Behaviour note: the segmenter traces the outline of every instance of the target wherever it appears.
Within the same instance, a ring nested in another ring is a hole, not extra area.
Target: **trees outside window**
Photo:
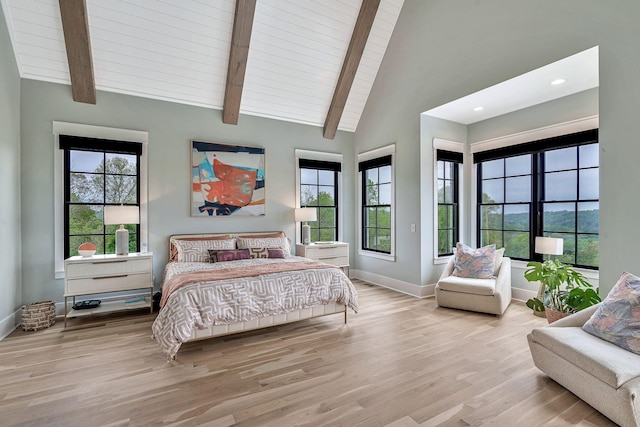
[[[599,264],[598,244],[599,228],[599,165],[597,129],[481,153],[473,159],[477,162],[478,180],[478,241],[483,245],[495,243],[497,247],[505,247],[505,255],[522,260],[541,259],[540,255],[534,253],[534,236],[558,237],[564,239],[564,253],[557,258],[565,263],[588,268],[597,268]]]
[[[115,253],[115,231],[120,225],[104,225],[103,214],[105,205],[139,205],[140,195],[140,160],[141,144],[73,137],[60,135],[60,145],[64,152],[65,199],[64,207],[65,257],[77,255],[77,248],[81,243],[92,242],[97,246],[97,253]],[[130,233],[129,251],[134,252],[139,251],[139,224],[125,224]]]
[[[452,255],[452,249],[459,240],[459,164],[461,164],[463,159],[462,153],[453,152],[441,150],[437,150],[437,200],[438,204],[437,215],[437,240],[438,256],[443,256]]]
[[[311,242],[322,241],[338,241],[338,174],[341,170],[341,163],[322,161],[299,159],[300,175],[300,207],[313,207],[317,209],[317,221],[308,222],[311,230]]]
[[[391,219],[392,207],[392,174],[391,155],[359,163],[359,167],[362,177],[362,249],[389,254],[391,254],[391,241],[392,223]]]

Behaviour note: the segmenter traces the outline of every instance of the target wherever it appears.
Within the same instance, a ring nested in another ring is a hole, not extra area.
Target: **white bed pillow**
[[[240,237],[237,238],[237,245],[238,249],[251,249],[260,248],[281,249],[284,251],[285,257],[291,257],[291,247],[288,238],[284,237]]]
[[[181,240],[177,239],[173,241],[178,253],[177,258],[177,262],[209,262],[209,250],[219,250],[236,249],[236,239],[230,238],[231,239],[205,240]]]

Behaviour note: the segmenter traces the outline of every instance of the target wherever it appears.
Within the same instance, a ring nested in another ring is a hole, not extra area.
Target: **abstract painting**
[[[197,217],[236,216],[252,216],[265,215],[265,148],[222,144],[192,140],[192,182],[191,215]]]

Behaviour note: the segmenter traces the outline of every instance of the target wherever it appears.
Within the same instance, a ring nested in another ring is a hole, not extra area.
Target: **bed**
[[[161,307],[152,327],[153,336],[169,359],[174,359],[182,343],[278,325],[331,314],[343,313],[346,324],[348,307],[356,313],[358,308],[357,293],[352,283],[340,268],[308,259],[291,255],[290,242],[282,232],[234,233],[173,235],[169,239],[169,259],[163,277]]]

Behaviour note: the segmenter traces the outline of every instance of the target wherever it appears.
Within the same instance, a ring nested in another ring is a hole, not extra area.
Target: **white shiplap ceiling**
[[[236,0],[86,0],[96,89],[222,110]],[[362,0],[257,0],[240,113],[320,126],[324,124]],[[21,77],[71,85],[58,0],[1,0]],[[347,131],[355,131],[404,0],[382,0],[378,10],[338,128]]]

